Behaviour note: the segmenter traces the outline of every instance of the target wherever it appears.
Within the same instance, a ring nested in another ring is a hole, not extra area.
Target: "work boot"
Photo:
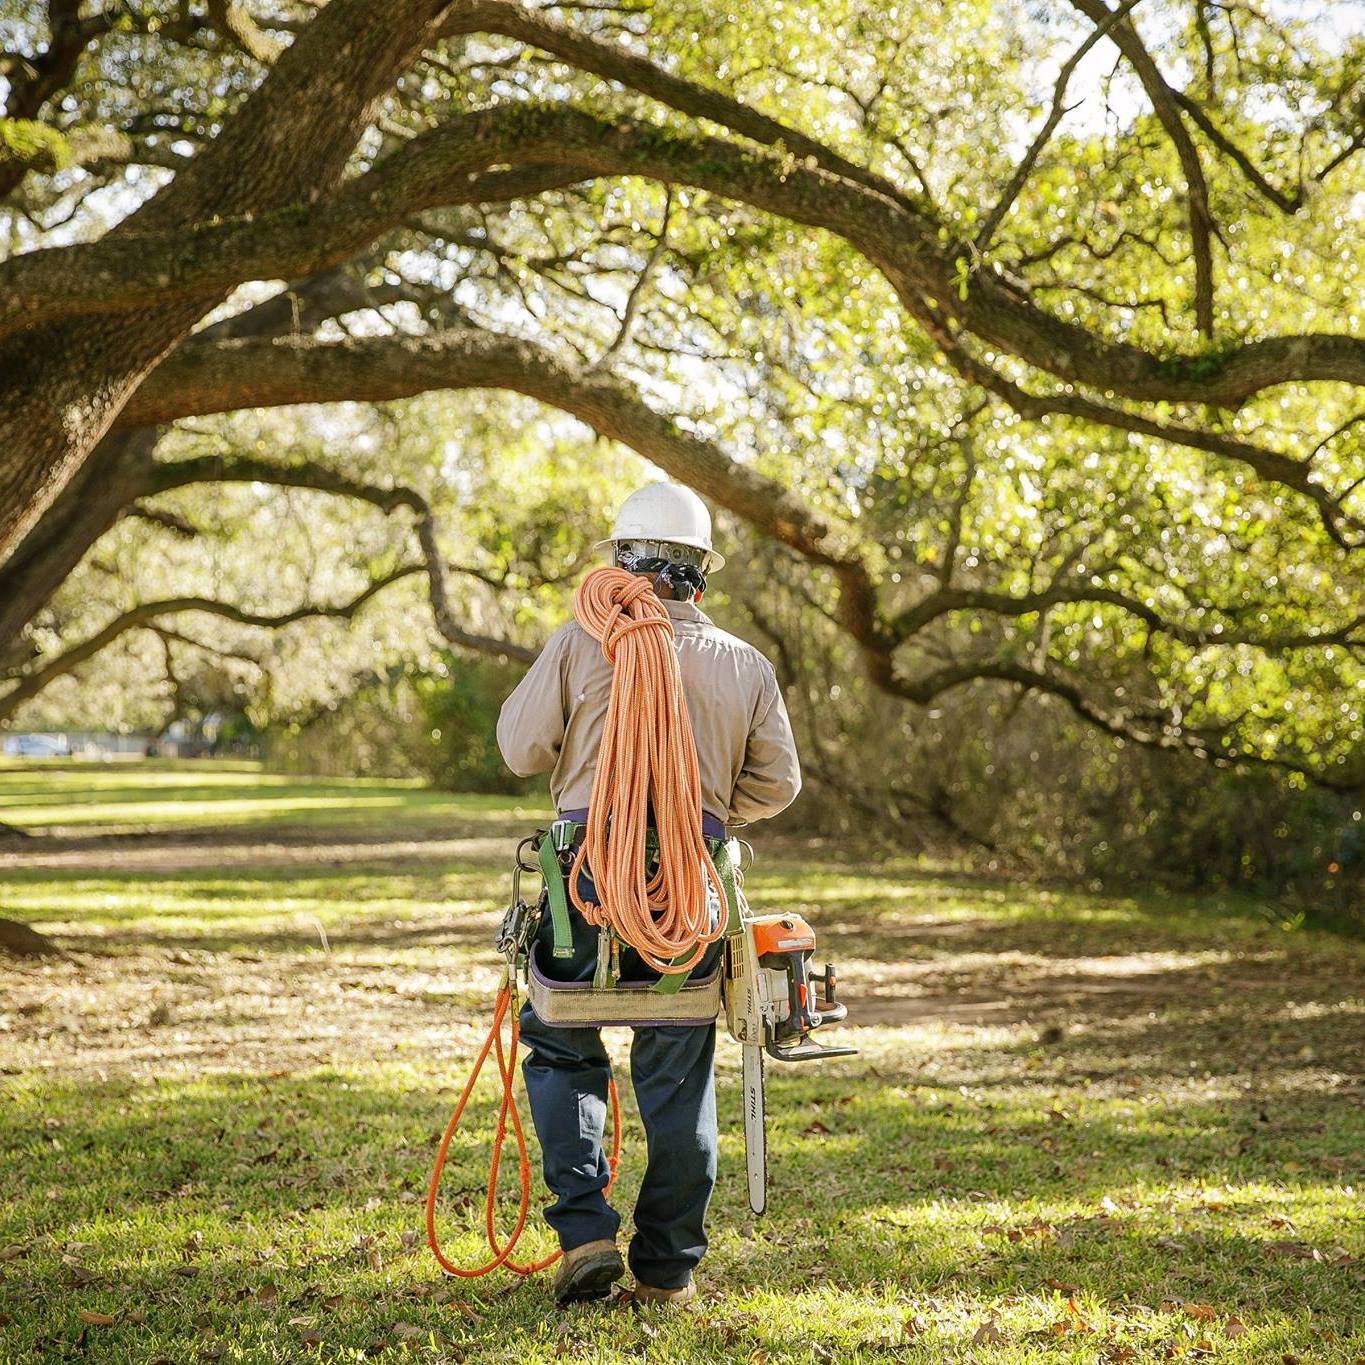
[[[672,1306],[680,1306],[695,1298],[698,1292],[695,1283],[690,1280],[683,1287],[672,1289],[664,1289],[653,1287],[637,1281],[631,1292],[632,1301],[643,1306],[661,1305]]]
[[[624,1274],[624,1263],[614,1241],[603,1239],[590,1242],[565,1251],[554,1281],[554,1298],[557,1305],[562,1306],[575,1302],[603,1299],[609,1296],[613,1283]]]

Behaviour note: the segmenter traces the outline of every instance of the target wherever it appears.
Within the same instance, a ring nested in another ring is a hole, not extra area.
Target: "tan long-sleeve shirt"
[[[703,810],[730,824],[768,818],[788,806],[800,791],[801,779],[793,733],[772,665],[755,647],[720,629],[693,603],[663,602],[673,622],[683,685],[698,752]],[[550,771],[551,795],[559,811],[587,809],[614,671],[595,640],[573,621],[560,628],[501,708],[497,729],[498,744],[508,766],[521,777]]]

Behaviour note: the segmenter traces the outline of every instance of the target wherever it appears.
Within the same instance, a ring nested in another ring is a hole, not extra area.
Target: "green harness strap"
[[[553,937],[552,955],[557,958],[573,957],[573,939],[564,872],[560,860],[553,828],[540,839],[537,854],[551,913]]]
[[[727,908],[726,936],[739,931],[739,911],[735,867],[729,841],[707,839],[707,845],[720,880]],[[652,990],[662,994],[673,994],[680,990],[691,975],[690,971],[662,975]],[[700,944],[691,955],[674,959],[672,965],[692,961],[694,967],[704,953]]]

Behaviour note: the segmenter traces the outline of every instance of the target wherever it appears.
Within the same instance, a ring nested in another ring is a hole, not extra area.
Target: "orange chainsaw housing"
[[[755,955],[760,959],[769,954],[787,954],[795,952],[812,952],[816,943],[814,932],[800,915],[781,915],[756,918],[752,923],[751,930]]]

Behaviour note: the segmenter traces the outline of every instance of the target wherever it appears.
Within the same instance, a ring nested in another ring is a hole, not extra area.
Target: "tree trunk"
[[[166,187],[112,230],[109,237],[184,230],[187,255],[193,256],[193,226],[214,216],[228,218],[313,200],[336,185],[352,149],[400,72],[437,33],[436,24],[449,6],[441,0],[390,0],[380,21],[368,0],[333,0],[307,27],[214,141]],[[143,307],[101,317],[80,317],[18,333],[0,349],[0,556],[15,547],[93,450],[128,397],[152,369],[228,291],[219,289],[169,306]]]
[[[67,955],[54,942],[21,922],[0,918],[0,950],[21,957],[50,957]]]
[[[0,661],[5,659],[23,630],[101,536],[117,522],[123,510],[146,492],[145,482],[152,469],[152,454],[160,433],[152,427],[107,435],[47,512],[0,567]]]

